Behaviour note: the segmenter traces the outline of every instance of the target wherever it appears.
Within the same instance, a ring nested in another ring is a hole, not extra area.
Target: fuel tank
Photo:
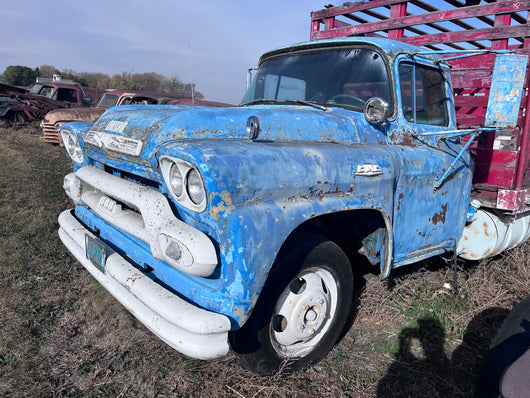
[[[498,215],[483,209],[478,209],[472,222],[468,223],[458,244],[457,251],[460,257],[469,260],[478,260],[496,255],[507,249],[512,248],[525,241],[530,237],[530,212],[516,215]]]

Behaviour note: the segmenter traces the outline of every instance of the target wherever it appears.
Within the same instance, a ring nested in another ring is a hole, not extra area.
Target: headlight
[[[204,200],[205,196],[205,192],[202,181],[199,174],[196,169],[192,169],[188,172],[187,179],[187,189],[188,195],[191,200],[194,204],[199,205]]]
[[[179,168],[175,162],[170,166],[169,175],[169,185],[172,192],[177,198],[181,198],[184,190],[184,180]]]
[[[82,149],[77,140],[76,134],[70,131],[61,128],[61,136],[66,149],[69,155],[74,161],[79,163],[83,163],[84,158],[83,157]]]
[[[192,164],[183,160],[167,156],[160,156],[160,165],[164,179],[169,190],[173,197],[182,205],[196,212],[203,212],[206,208],[206,193],[203,181],[197,168]]]

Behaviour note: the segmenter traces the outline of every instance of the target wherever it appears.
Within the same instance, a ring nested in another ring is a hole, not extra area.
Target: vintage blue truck
[[[357,263],[368,260],[383,279],[395,268],[448,252],[475,259],[493,255],[529,238],[529,212],[505,212],[480,206],[473,196],[473,156],[468,149],[477,130],[458,131],[449,62],[431,50],[387,38],[367,37],[345,37],[311,41],[278,49],[262,56],[255,76],[239,108],[218,108],[175,106],[122,106],[108,109],[97,121],[65,124],[60,131],[74,170],[65,178],[63,187],[76,206],[59,215],[59,237],[82,265],[153,333],[183,354],[204,360],[225,355],[231,346],[244,366],[259,374],[271,374],[287,363],[294,370],[316,363],[326,355],[340,336],[350,313]],[[503,126],[509,100],[520,101],[527,61],[526,56],[507,54],[497,59],[499,77],[510,88],[498,102],[503,117],[491,119],[492,131]],[[486,242],[484,237],[508,222],[512,227]]]

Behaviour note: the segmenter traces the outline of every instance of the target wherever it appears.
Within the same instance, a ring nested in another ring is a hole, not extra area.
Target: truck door
[[[454,129],[454,110],[450,85],[441,68],[433,65],[411,62],[410,58],[402,58],[401,62],[397,63],[395,72],[398,80],[398,90],[397,101],[400,108],[394,138],[394,146],[401,168],[397,178],[394,202],[394,251],[393,266],[403,265],[442,252],[446,249],[452,250],[464,223],[464,215],[469,200],[471,177],[471,168],[469,154],[465,155],[457,165],[452,173],[439,188],[435,188],[436,182],[449,167],[461,149],[460,139],[442,139],[435,135],[421,135],[427,133],[439,133]]]

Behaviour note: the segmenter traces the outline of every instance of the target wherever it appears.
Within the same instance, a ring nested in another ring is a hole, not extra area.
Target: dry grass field
[[[186,358],[159,341],[89,276],[60,243],[57,233],[57,215],[71,205],[62,188],[63,176],[72,169],[63,148],[42,143],[37,125],[0,128],[0,397],[362,397],[470,397],[472,393],[479,364],[500,324],[515,304],[530,294],[530,261],[527,255],[530,245],[524,245],[495,258],[475,264],[460,262],[458,273],[460,290],[457,295],[443,285],[452,282],[452,269],[441,258],[396,270],[388,280],[380,282],[373,278],[358,278],[354,305],[355,313],[342,339],[324,361],[312,368],[292,375],[282,374],[264,378],[255,376],[241,368],[232,353],[221,359],[204,362]]]

